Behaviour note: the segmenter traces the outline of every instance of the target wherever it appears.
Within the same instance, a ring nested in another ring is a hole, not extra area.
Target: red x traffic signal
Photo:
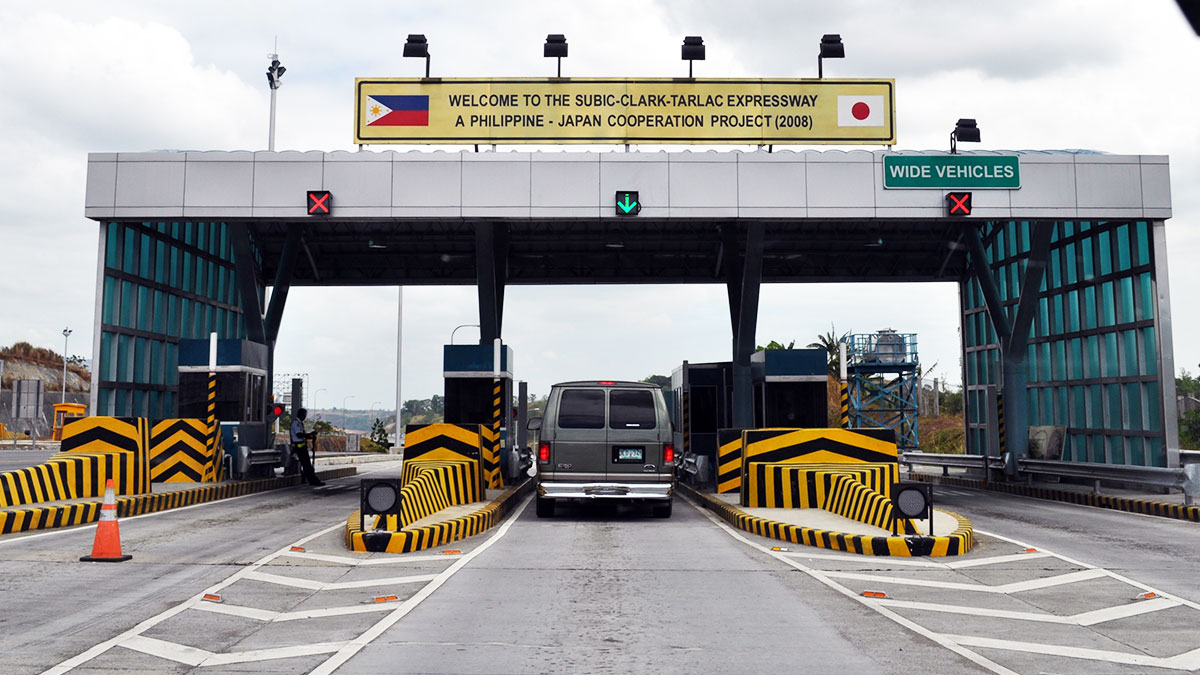
[[[318,215],[323,216],[331,214],[331,205],[332,199],[331,192],[327,191],[307,191],[307,211],[309,215]]]
[[[946,194],[947,215],[952,216],[970,216],[972,211],[972,192],[950,192]]]

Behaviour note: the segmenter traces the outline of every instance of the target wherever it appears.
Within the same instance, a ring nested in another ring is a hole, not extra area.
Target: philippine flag
[[[867,127],[865,126],[880,127],[884,126],[884,97],[880,95],[873,96],[837,96],[838,116],[838,127],[856,126]]]
[[[366,116],[367,126],[429,126],[429,95],[376,95],[367,97]]]

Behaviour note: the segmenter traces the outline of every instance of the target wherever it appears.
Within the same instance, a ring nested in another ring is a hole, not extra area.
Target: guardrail
[[[1017,466],[1030,482],[1035,474],[1077,478],[1092,481],[1094,491],[1099,492],[1100,483],[1104,481],[1130,483],[1170,489],[1177,489],[1183,492],[1186,505],[1192,505],[1200,490],[1200,451],[1181,451],[1181,468],[1144,467],[1127,465],[1116,465],[1021,458],[1017,460]],[[987,475],[990,469],[1004,469],[1004,459],[977,455],[952,455],[917,452],[900,453],[899,462],[908,466],[910,470],[913,465],[942,466],[943,475],[948,475],[948,468],[954,467],[978,470]]]
[[[1101,481],[1123,482],[1172,489],[1179,489],[1184,493],[1186,505],[1192,505],[1196,496],[1200,491],[1200,464],[1192,463],[1176,468],[1145,467],[1126,465],[1115,465],[1020,458],[1018,462],[1019,470],[1029,475],[1051,475],[1081,478],[1093,481],[1093,490],[1098,492]]]

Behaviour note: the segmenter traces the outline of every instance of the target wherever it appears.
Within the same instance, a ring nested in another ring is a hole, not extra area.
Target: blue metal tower
[[[855,334],[848,337],[846,366],[849,392],[849,418],[851,427],[880,427],[893,429],[896,433],[898,448],[901,452],[917,450],[919,446],[918,425],[918,375],[919,365],[916,334],[901,334],[889,329],[870,334]]]

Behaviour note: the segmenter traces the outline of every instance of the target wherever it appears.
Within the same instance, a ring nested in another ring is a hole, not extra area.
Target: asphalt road
[[[58,451],[55,449],[32,449],[27,445],[23,447],[19,446],[15,449],[8,443],[0,442],[0,472],[23,468],[45,462],[50,457]]]
[[[627,508],[570,507],[551,520],[537,519],[530,505],[499,528],[442,549],[404,556],[348,553],[339,538],[346,515],[357,505],[356,479],[341,479],[320,490],[297,488],[121,521],[122,544],[134,560],[112,565],[78,563],[90,549],[94,526],[49,534],[0,537],[0,673],[39,673],[65,663],[75,672],[486,673],[549,672],[913,672],[1175,672],[1200,669],[1200,651],[1199,525],[955,488],[936,490],[937,504],[971,518],[980,533],[975,551],[957,560],[874,559],[787,545],[732,531],[681,499],[669,521]],[[359,468],[387,475],[391,463]],[[1156,599],[1132,599],[1149,588],[1161,593]],[[864,599],[863,590],[882,591],[886,598]],[[219,603],[200,599],[204,591],[220,596]]]

